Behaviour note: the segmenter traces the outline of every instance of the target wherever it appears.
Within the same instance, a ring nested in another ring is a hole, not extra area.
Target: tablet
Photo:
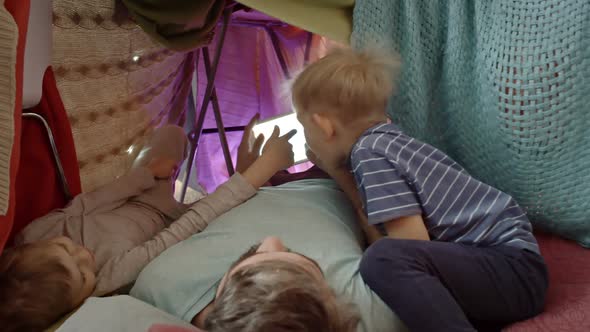
[[[272,134],[275,126],[279,126],[281,136],[296,128],[297,132],[289,141],[293,145],[294,159],[295,164],[306,162],[308,160],[306,154],[306,143],[302,125],[298,120],[295,113],[291,113],[275,117],[260,122],[253,127],[253,131],[256,138],[259,134],[263,134],[265,138],[264,145]]]

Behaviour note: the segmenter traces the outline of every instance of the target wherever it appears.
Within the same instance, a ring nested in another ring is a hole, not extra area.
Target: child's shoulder
[[[353,153],[361,151],[365,154],[386,155],[393,151],[397,151],[401,146],[405,145],[412,138],[406,135],[396,126],[390,123],[383,123],[366,130],[359,138],[353,148]]]

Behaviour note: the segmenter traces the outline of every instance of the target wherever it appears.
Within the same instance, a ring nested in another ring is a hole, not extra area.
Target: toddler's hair
[[[304,112],[313,104],[329,106],[339,112],[338,116],[344,120],[352,120],[360,116],[367,116],[376,113],[383,116],[389,97],[394,93],[395,81],[399,73],[400,58],[395,54],[375,49],[358,51],[348,48],[334,49],[326,56],[306,67],[295,79],[292,85],[292,92],[293,104],[298,112]]]
[[[42,245],[34,244],[25,244],[9,250],[0,257],[0,325],[3,332],[41,331],[47,328],[63,315],[72,309],[72,295],[69,280],[71,276],[68,270],[57,258],[43,254],[46,248]]]
[[[210,332],[285,332],[289,331],[312,332],[320,331],[325,332],[355,332],[359,321],[358,315],[351,305],[339,299],[327,285],[322,284],[307,272],[291,263],[277,260],[275,261],[266,261],[240,269],[231,276],[215,302],[214,308],[206,318],[205,329]]]

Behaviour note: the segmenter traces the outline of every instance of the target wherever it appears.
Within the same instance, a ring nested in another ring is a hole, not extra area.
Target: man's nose
[[[266,238],[262,241],[260,246],[257,251],[258,252],[277,252],[286,251],[286,248],[282,242],[279,238],[275,236],[271,236]]]

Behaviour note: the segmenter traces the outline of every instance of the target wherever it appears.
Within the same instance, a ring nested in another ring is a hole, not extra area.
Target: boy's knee
[[[363,280],[370,288],[374,288],[374,284],[379,280],[379,272],[380,268],[379,267],[380,263],[377,257],[373,255],[369,255],[365,252],[360,262],[359,269],[360,274]]]
[[[361,260],[359,270],[364,281],[371,286],[372,284],[381,280],[383,275],[382,271],[385,269],[395,269],[398,262],[395,257],[398,253],[396,240],[384,238],[375,242],[366,249]]]
[[[415,241],[411,242],[404,240],[400,240],[387,238],[383,238],[374,243],[366,249],[360,262],[359,271],[365,283],[372,287],[381,282],[389,282],[392,280],[384,280],[386,275],[390,278],[394,278],[396,275],[401,274],[413,269],[417,270],[419,265],[416,262],[416,253],[419,249],[412,245]]]

